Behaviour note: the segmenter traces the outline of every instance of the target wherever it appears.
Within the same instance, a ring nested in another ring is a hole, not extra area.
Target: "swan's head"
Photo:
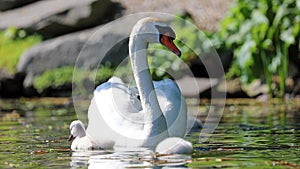
[[[176,36],[175,32],[174,31],[167,23],[162,21],[157,18],[149,17],[141,19],[137,22],[133,28],[131,35],[132,36],[136,36],[148,43],[160,43],[166,47],[178,56],[182,56],[180,51],[176,46],[173,41],[175,40]]]
[[[73,140],[77,137],[79,137],[80,138],[85,136],[86,135],[85,128],[82,122],[78,120],[73,121],[70,125],[70,135],[68,139],[68,141],[72,141]]]

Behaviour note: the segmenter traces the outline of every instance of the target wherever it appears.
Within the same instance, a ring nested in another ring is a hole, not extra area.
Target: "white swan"
[[[168,79],[157,82],[152,82],[147,61],[147,47],[148,43],[161,43],[178,56],[182,55],[173,42],[175,38],[175,33],[166,23],[162,22],[155,18],[144,18],[137,22],[133,28],[130,36],[129,45],[129,54],[137,88],[140,99],[136,97],[135,92],[130,89],[125,85],[119,77],[112,77],[106,82],[97,87],[94,92],[94,96],[91,102],[88,113],[88,126],[86,131],[88,136],[95,144],[100,146],[105,149],[116,146],[123,147],[146,147],[154,149],[159,142],[169,137],[183,137],[186,131],[187,115],[187,110],[186,103],[177,85],[172,80]]]
[[[102,147],[98,145],[95,144],[90,137],[86,135],[86,133],[85,128],[83,124],[80,120],[76,120],[70,123],[70,135],[67,141],[72,141],[71,149],[74,150],[80,150],[97,149],[101,149]],[[191,154],[193,151],[193,147],[191,143],[190,142],[178,137],[170,137],[163,140],[156,146],[155,151],[156,152],[160,154]]]
[[[70,128],[70,135],[68,139],[68,141],[72,141],[71,148],[73,150],[80,150],[95,149],[102,148],[98,146],[91,140],[91,138],[90,137],[86,135],[85,127],[84,126],[82,122],[78,120],[74,120],[76,121],[72,121],[69,128]]]

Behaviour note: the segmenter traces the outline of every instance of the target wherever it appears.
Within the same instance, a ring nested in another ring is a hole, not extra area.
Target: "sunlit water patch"
[[[0,100],[0,168],[110,168],[182,168],[214,168],[218,167],[235,168],[255,168],[263,166],[263,168],[300,168],[300,116],[299,101],[295,100],[284,103],[279,102],[265,103],[261,103],[254,100],[228,100],[223,115],[222,119],[215,132],[211,135],[210,139],[203,143],[198,143],[199,131],[194,131],[187,136],[188,140],[192,141],[195,149],[193,154],[189,155],[157,155],[146,149],[118,151],[108,150],[80,151],[70,152],[70,143],[66,141],[69,134],[69,125],[71,121],[77,118],[70,99],[55,99],[22,100]],[[203,101],[200,107],[193,105],[190,106],[193,111],[199,111],[199,117],[204,124],[206,118],[209,106],[209,102]],[[84,101],[83,107],[88,107],[89,101]]]

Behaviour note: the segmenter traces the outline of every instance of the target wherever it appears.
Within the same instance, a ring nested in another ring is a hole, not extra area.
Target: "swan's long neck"
[[[154,136],[163,132],[167,132],[167,126],[166,121],[160,108],[154,88],[152,80],[149,69],[147,58],[147,49],[148,43],[143,40],[136,35],[130,36],[129,47],[129,55],[131,60],[132,68],[134,75],[135,81],[138,89],[143,110],[145,114],[145,120],[146,124],[144,125],[145,130],[149,130],[150,135]]]

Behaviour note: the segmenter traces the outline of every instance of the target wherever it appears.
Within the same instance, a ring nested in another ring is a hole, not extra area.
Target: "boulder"
[[[212,31],[216,31],[219,27],[219,23],[229,9],[236,0],[201,0],[197,1],[193,0],[159,0],[151,1],[129,0],[112,0],[119,3],[125,7],[123,13],[127,15],[132,14],[139,12],[144,12],[148,11],[161,13],[162,12],[177,15],[186,12],[190,14],[193,20],[198,27],[202,30]]]
[[[65,66],[74,66],[89,70],[97,68],[102,63],[109,62],[114,65],[117,65],[123,61],[128,55],[128,38],[132,28],[136,21],[145,16],[141,14],[133,17],[126,17],[114,21],[108,24],[90,29],[62,36],[49,40],[43,42],[34,46],[26,51],[21,57],[17,66],[17,71],[25,73],[26,75],[23,85],[24,85],[25,89],[32,87],[35,79],[47,70],[58,68]]]
[[[74,0],[50,0],[48,1],[39,1],[21,8],[16,9],[1,13],[0,18],[0,29],[6,29],[10,27],[15,27],[24,29],[30,32],[36,32],[46,37],[52,37],[80,30],[86,28],[91,27],[102,24],[108,20],[112,17],[114,17],[113,13],[115,8],[113,3],[109,0],[86,0],[82,1]]]
[[[25,5],[26,5],[33,2],[37,1],[39,0],[0,0],[0,11],[4,11],[19,7]]]
[[[4,79],[12,78],[14,76],[12,74],[4,69],[0,68],[0,82],[3,78]]]

